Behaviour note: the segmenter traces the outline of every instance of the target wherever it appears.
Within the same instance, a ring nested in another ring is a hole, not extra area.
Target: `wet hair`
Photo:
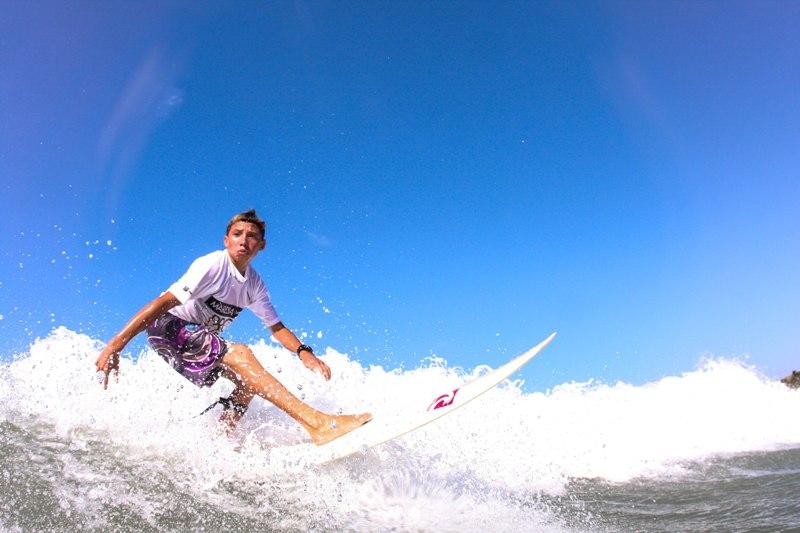
[[[255,225],[259,228],[262,241],[265,237],[266,227],[266,222],[258,216],[255,209],[250,209],[250,210],[236,214],[228,223],[226,229],[226,236],[230,231],[231,226],[238,222],[242,222],[251,223]]]

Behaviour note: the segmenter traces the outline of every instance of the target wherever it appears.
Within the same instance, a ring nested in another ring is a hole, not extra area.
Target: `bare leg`
[[[228,398],[237,404],[247,406],[256,394],[251,390],[239,379],[238,375],[225,367],[223,371],[223,376],[232,381],[236,387]],[[222,423],[224,431],[227,435],[231,434],[244,413],[234,409],[224,409],[220,417],[220,422]]]
[[[359,427],[373,418],[369,413],[357,415],[330,415],[317,410],[300,400],[290,392],[268,372],[261,365],[247,346],[240,344],[232,344],[221,361],[227,378],[231,373],[235,384],[233,400],[245,404],[256,394],[276,405],[299,423],[310,435],[313,442],[318,445],[326,443]],[[229,420],[222,420],[232,428],[239,419],[232,413]]]

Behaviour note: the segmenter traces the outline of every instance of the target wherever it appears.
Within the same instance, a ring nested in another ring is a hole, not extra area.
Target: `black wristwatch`
[[[297,348],[296,353],[299,358],[301,350],[302,351],[307,351],[313,354],[313,348],[307,345],[303,344],[302,344]]]

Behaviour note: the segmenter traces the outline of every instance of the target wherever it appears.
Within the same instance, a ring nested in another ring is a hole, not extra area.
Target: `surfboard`
[[[409,413],[402,413],[397,417],[377,417],[367,424],[327,444],[311,448],[309,459],[318,465],[344,458],[357,453],[364,453],[369,449],[407,434],[457,410],[496,386],[526,364],[544,349],[556,336],[555,332],[540,343],[501,366],[473,380],[444,391],[436,391],[428,397],[421,398],[418,409]]]

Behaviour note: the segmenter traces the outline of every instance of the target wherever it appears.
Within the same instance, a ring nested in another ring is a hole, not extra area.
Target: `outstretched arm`
[[[103,388],[107,388],[109,375],[112,370],[118,375],[119,369],[119,354],[131,339],[144,330],[148,324],[172,308],[180,304],[179,300],[168,291],[146,305],[135,314],[117,335],[113,337],[99,355],[96,361],[96,371],[104,371]]]
[[[273,335],[284,347],[295,353],[302,343],[291,330],[288,329],[281,321],[269,327]],[[327,364],[318,358],[311,352],[304,350],[300,352],[299,356],[304,365],[311,370],[319,373],[328,381],[331,376],[331,371]]]

